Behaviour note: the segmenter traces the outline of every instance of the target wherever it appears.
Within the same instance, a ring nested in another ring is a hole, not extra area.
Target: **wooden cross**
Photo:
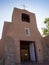
[[[22,5],[23,7],[24,10],[26,7],[26,5],[25,4]]]

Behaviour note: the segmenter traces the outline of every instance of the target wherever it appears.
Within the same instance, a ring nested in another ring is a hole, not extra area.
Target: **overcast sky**
[[[14,7],[23,9],[23,4],[26,6],[25,9],[33,13],[35,13],[36,17],[37,25],[40,32],[40,34],[41,32],[42,34],[41,29],[44,25],[43,22],[44,18],[45,18],[49,17],[49,0],[0,0],[0,37],[1,39],[3,27],[4,23],[4,21],[8,21],[11,22],[12,16],[12,14]]]

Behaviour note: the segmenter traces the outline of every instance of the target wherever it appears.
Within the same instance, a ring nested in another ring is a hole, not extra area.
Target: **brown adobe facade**
[[[43,52],[44,56],[45,61],[48,61],[49,63],[49,35],[48,35],[44,37],[43,38],[43,46],[44,54]]]
[[[26,61],[26,62],[29,61],[39,62],[43,62],[45,58],[44,57],[43,50],[44,52],[42,43],[46,42],[44,41],[43,40],[43,39],[39,31],[38,30],[36,22],[36,18],[35,14],[30,12],[26,10],[15,8],[14,8],[12,16],[12,22],[4,22],[4,24],[2,36],[1,45],[0,43],[1,47],[0,49],[3,49],[1,50],[0,50],[1,54],[0,52],[0,56],[4,62],[5,59],[5,65],[9,64],[11,65],[10,62],[14,64],[16,63],[20,63]]]

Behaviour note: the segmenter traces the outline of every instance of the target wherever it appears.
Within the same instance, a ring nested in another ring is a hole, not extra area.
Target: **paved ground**
[[[28,63],[16,64],[17,65],[49,65],[49,62],[40,63],[36,63],[28,62]]]
[[[15,65],[49,65],[49,61],[48,63],[29,63],[31,62],[27,63],[17,64]],[[0,64],[1,65],[6,65],[4,64]]]
[[[49,65],[49,62],[38,63],[36,62],[37,63],[33,62],[24,62],[20,64],[14,64],[17,65]],[[1,62],[0,60],[0,65],[6,65],[2,63]]]

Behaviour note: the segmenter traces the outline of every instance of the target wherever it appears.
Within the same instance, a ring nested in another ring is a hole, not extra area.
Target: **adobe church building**
[[[35,14],[23,9],[14,8],[14,10],[12,16],[12,22],[4,22],[3,33],[2,34],[2,38],[0,42],[0,59],[2,59],[2,60],[5,64],[6,65],[14,65],[15,63],[28,62],[28,61],[31,62],[29,61],[36,62],[43,62],[45,60],[43,47],[43,43],[45,42],[40,33],[38,30],[36,22],[36,18]]]

